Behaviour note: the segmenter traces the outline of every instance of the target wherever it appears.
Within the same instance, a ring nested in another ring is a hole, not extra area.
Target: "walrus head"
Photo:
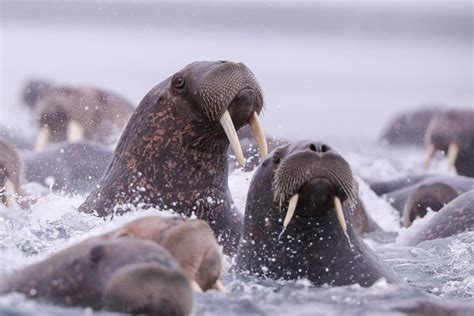
[[[448,166],[453,169],[455,166],[459,174],[468,175],[474,174],[474,160],[471,155],[474,155],[474,111],[464,110],[453,110],[440,113],[434,116],[431,120],[425,135],[425,141],[427,148],[427,158],[425,162],[425,170],[428,170],[429,167],[436,151],[441,151],[447,154],[448,162]],[[463,170],[468,169],[467,174]]]
[[[420,185],[409,197],[405,203],[404,207],[402,220],[405,227],[410,226],[415,219],[424,217],[429,209],[436,212],[458,196],[456,190],[446,183],[436,182],[435,183]]]
[[[0,202],[9,207],[13,206],[13,201],[16,200],[21,207],[25,209],[29,208],[29,203],[24,199],[22,191],[20,187],[20,179],[23,167],[22,162],[17,152],[7,141],[0,139]]]
[[[347,225],[342,207],[342,203],[348,199],[354,206],[357,202],[358,186],[352,175],[350,166],[338,153],[327,145],[320,142],[303,141],[280,147],[273,152],[270,158],[263,162],[261,168],[272,175],[272,186],[274,202],[279,203],[280,207],[288,205],[282,225],[285,229],[295,215],[303,217],[323,216],[334,210],[338,221],[343,231],[347,230]]]

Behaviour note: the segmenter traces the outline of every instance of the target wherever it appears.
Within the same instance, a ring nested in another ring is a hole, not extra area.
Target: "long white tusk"
[[[217,280],[212,286],[212,288],[219,292],[224,293],[226,293],[226,291],[225,287],[221,281],[219,280]]]
[[[229,112],[227,110],[223,115],[220,120],[220,124],[221,124],[227,136],[236,157],[241,167],[245,167],[245,160],[237,133],[231,117]]]
[[[5,196],[5,203],[7,207],[12,207],[13,205],[14,197],[15,197],[17,193],[15,189],[15,186],[11,180],[7,179],[5,182],[4,186],[5,190],[4,192]]]
[[[345,233],[347,230],[347,226],[342,206],[340,199],[336,196],[334,199],[335,208],[336,212],[337,218],[342,229]]]
[[[49,127],[45,126],[40,129],[35,146],[35,151],[42,151],[46,146],[49,142],[50,138],[50,131]]]
[[[459,145],[453,142],[450,142],[448,149],[447,155],[448,157],[448,165],[449,169],[450,169],[454,168],[456,160],[460,150]]]
[[[84,136],[84,127],[78,122],[74,120],[73,120],[68,123],[68,128],[67,132],[68,140],[71,142],[76,142],[82,140]]]
[[[195,292],[199,293],[203,293],[203,291],[199,284],[194,280],[191,280],[191,286]]]
[[[256,139],[257,144],[259,148],[260,156],[260,160],[262,160],[267,156],[268,152],[268,147],[265,134],[261,123],[258,115],[255,111],[250,119],[249,124],[252,131]]]
[[[431,144],[428,147],[428,154],[424,164],[424,168],[425,172],[428,171],[429,168],[432,160],[436,151],[435,145]]]
[[[409,227],[411,224],[410,217],[411,213],[411,209],[407,207],[409,205],[405,205],[403,215],[403,223],[404,227]]]
[[[298,194],[294,194],[290,199],[288,208],[283,224],[283,226],[286,228],[290,222],[294,215],[296,208],[299,196]]]

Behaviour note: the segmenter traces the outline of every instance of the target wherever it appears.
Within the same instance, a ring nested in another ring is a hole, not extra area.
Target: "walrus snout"
[[[126,312],[136,314],[161,315],[177,316],[190,314],[192,310],[193,300],[193,290],[188,280],[184,274],[179,271],[175,270],[166,269],[152,263],[139,263],[126,266],[117,271],[107,285],[105,290],[104,303],[104,308],[108,310]]]

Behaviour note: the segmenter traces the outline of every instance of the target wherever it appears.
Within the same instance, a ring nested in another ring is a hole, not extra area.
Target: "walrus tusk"
[[[409,227],[411,224],[410,216],[411,214],[411,209],[406,207],[406,205],[405,204],[403,215],[403,223],[404,227]]]
[[[429,168],[432,160],[436,151],[435,145],[431,144],[428,147],[428,154],[424,164],[424,168],[425,172],[428,171]]]
[[[222,126],[227,136],[236,157],[241,167],[245,167],[245,160],[237,133],[236,131],[229,112],[227,110],[220,119],[220,123]]]
[[[83,139],[84,131],[84,127],[78,122],[74,120],[73,120],[68,123],[67,137],[68,135],[68,141],[72,142],[76,142],[81,140]]]
[[[284,227],[286,228],[294,215],[296,208],[299,196],[298,194],[294,194],[290,199],[288,208],[283,224]]]
[[[226,293],[226,291],[225,287],[221,281],[219,280],[217,280],[212,286],[212,288],[219,292],[224,293]]]
[[[12,207],[13,205],[13,200],[17,193],[15,189],[15,186],[11,180],[7,179],[5,182],[4,187],[5,191],[4,192],[6,198],[5,199],[5,205],[8,207]]]
[[[347,226],[342,206],[340,199],[336,196],[334,199],[335,208],[338,221],[343,231],[346,232],[347,230]]]
[[[460,150],[459,145],[453,142],[450,142],[448,149],[447,155],[448,159],[448,165],[449,169],[451,169],[455,167],[455,163]]]
[[[49,142],[50,136],[50,131],[49,127],[45,126],[40,129],[39,133],[35,146],[35,151],[42,151],[46,146]]]
[[[199,293],[203,293],[203,291],[199,284],[194,280],[191,280],[191,286],[195,292]]]
[[[262,160],[267,156],[268,152],[268,147],[264,131],[258,115],[255,111],[249,120],[249,124],[252,131],[256,139],[257,144],[259,148],[260,158],[260,160]]]

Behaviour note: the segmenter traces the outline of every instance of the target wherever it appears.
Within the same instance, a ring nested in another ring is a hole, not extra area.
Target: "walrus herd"
[[[283,138],[267,138],[259,118],[264,106],[263,92],[254,74],[245,64],[226,61],[193,62],[162,81],[147,93],[137,107],[115,93],[90,86],[59,86],[43,80],[33,80],[26,85],[22,98],[38,130],[36,139],[26,139],[3,127],[0,134],[0,200],[6,206],[28,209],[37,199],[24,193],[20,185],[24,181],[45,184],[55,191],[89,194],[77,211],[110,220],[127,212],[150,208],[174,211],[174,217],[150,216],[142,217],[114,230],[81,241],[54,254],[42,261],[7,275],[0,285],[0,293],[19,292],[30,298],[67,306],[81,306],[101,310],[158,315],[189,315],[192,311],[194,293],[210,290],[226,293],[221,277],[224,267],[223,254],[233,257],[231,270],[264,278],[292,280],[307,278],[314,286],[359,284],[367,287],[382,278],[391,283],[404,282],[362,239],[362,234],[382,230],[369,215],[359,196],[358,182],[348,161],[326,142],[312,140],[288,141]],[[400,214],[401,224],[407,227],[431,211],[436,212],[407,244],[414,245],[426,240],[446,237],[474,229],[474,110],[440,110],[434,106],[420,111],[401,115],[383,132],[382,141],[391,146],[410,145],[426,147],[427,159],[419,174],[389,181],[366,180],[374,192],[387,200]],[[247,195],[245,210],[240,210],[234,205],[228,184],[229,169],[237,164],[245,170],[255,169]],[[438,150],[446,154],[449,166],[459,174],[450,176],[426,174]],[[118,140],[115,150],[109,147]]]

